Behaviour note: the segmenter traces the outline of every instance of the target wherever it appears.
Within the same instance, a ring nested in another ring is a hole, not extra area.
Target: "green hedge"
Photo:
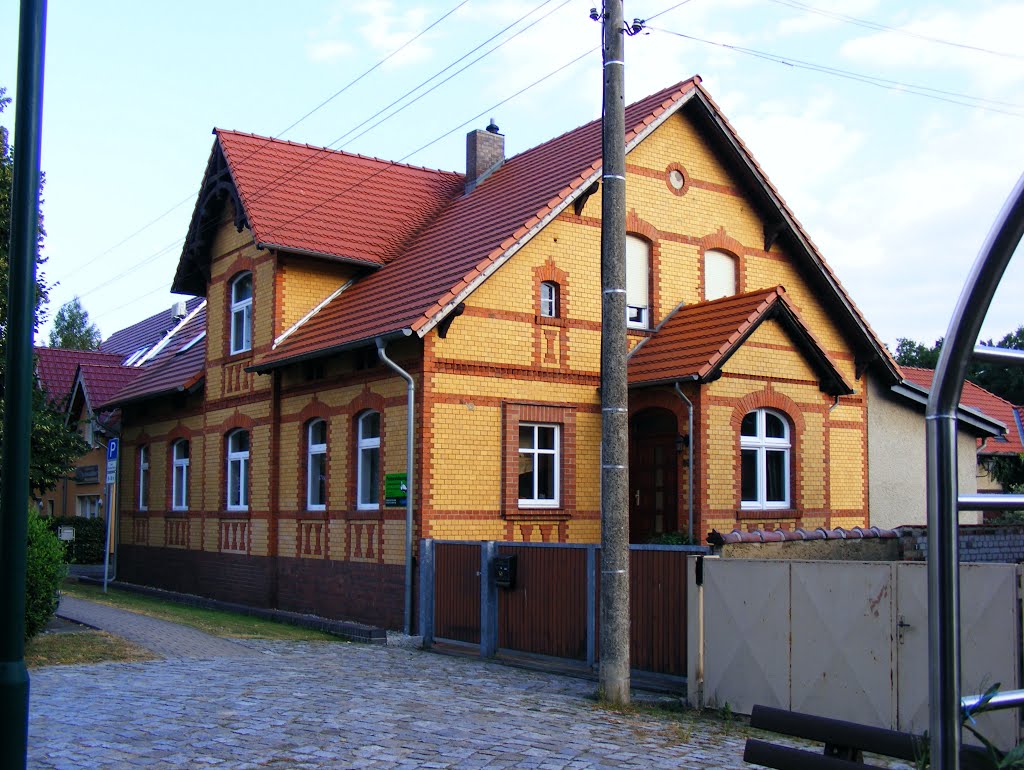
[[[98,518],[70,517],[49,517],[44,520],[52,532],[57,533],[59,526],[70,526],[75,528],[75,539],[66,543],[68,562],[74,564],[98,564],[104,562],[104,545],[106,534],[106,521]]]
[[[64,562],[64,546],[39,516],[35,506],[29,506],[27,528],[26,593],[25,614],[25,639],[33,637],[47,625],[57,608],[60,587],[66,575],[66,566]]]

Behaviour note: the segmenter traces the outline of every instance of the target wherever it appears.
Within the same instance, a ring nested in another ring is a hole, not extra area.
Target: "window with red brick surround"
[[[502,508],[504,516],[570,517],[576,510],[576,438],[575,411],[572,407],[504,402],[503,407],[502,458],[503,476]],[[536,475],[539,470],[545,475],[552,473],[555,485],[553,493],[543,490],[543,485]],[[530,479],[531,496],[523,498],[520,493],[521,473],[526,470],[523,479]],[[521,428],[524,440],[521,451]]]

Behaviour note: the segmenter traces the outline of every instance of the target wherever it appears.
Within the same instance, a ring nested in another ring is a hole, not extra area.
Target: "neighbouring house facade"
[[[600,121],[595,121],[506,160],[496,125],[468,135],[466,175],[436,171],[218,129],[172,290],[197,297],[194,313],[142,367],[139,376],[102,406],[121,409],[123,425],[120,478],[119,577],[206,596],[397,627],[402,616],[406,486],[411,487],[415,538],[596,543],[600,537]],[[900,371],[696,77],[627,107],[627,324],[629,333],[630,535],[635,543],[687,529],[699,539],[710,530],[865,526],[869,517],[868,377],[888,387],[901,381]],[[406,476],[408,431],[413,431],[412,480]],[[414,384],[414,410],[409,414],[405,373]]]
[[[38,501],[43,516],[98,518],[105,517],[104,485],[105,477],[106,437],[116,430],[117,413],[94,413],[82,396],[88,392],[95,393],[96,404],[106,401],[129,381],[119,371],[121,360],[119,356],[101,352],[45,347],[35,347],[35,371],[37,384],[46,394],[54,408],[65,413],[68,424],[75,426],[90,449],[76,461],[73,472],[59,481],[57,487],[40,495]]]

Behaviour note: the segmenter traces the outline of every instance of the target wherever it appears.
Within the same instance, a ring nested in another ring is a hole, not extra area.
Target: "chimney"
[[[467,134],[466,147],[466,167],[465,194],[471,192],[483,179],[500,166],[504,159],[504,136],[499,133],[499,129],[492,118],[486,130],[475,130]]]

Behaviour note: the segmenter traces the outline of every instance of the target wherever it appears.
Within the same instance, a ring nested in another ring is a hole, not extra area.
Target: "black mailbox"
[[[510,589],[515,588],[516,572],[516,566],[517,556],[513,555],[499,555],[494,557],[494,576],[495,584],[499,587]]]

